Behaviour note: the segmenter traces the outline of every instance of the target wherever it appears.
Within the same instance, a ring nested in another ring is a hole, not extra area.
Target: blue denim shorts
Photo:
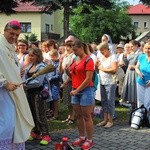
[[[92,87],[89,87],[85,88],[85,89],[81,91],[77,94],[75,96],[71,96],[71,104],[78,104],[82,106],[87,106],[94,105],[95,104],[94,93],[94,88]]]

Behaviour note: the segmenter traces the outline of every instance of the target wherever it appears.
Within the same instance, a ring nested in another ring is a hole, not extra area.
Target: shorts
[[[94,98],[95,94],[94,89],[93,87],[89,87],[85,88],[85,89],[81,91],[77,94],[75,96],[71,96],[71,104],[78,104],[82,106],[88,106],[96,104],[95,103],[95,99]]]

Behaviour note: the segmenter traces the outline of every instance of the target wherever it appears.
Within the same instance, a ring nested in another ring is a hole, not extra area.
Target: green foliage
[[[99,6],[103,7],[104,8],[111,8],[113,4],[114,3],[110,1],[112,0],[100,0],[102,1],[96,0],[20,0],[23,2],[34,2],[34,5],[41,5],[39,6],[43,5],[44,9],[45,12],[47,13],[51,13],[57,10],[65,7],[65,5],[67,5],[71,6],[71,8],[78,6],[78,4],[83,3],[85,3],[91,5],[92,7]]]
[[[15,0],[1,0],[0,3],[0,11],[3,12],[4,12],[8,15],[9,15],[15,12],[13,9],[13,8],[17,7],[17,1]]]
[[[7,9],[2,11],[6,12],[8,8],[9,10],[8,6],[9,6],[12,11],[12,7],[15,7],[11,5],[9,5],[9,4],[13,3],[13,5],[15,1],[16,2],[34,2],[31,4],[39,6],[43,6],[43,12],[50,14],[51,14],[57,10],[59,9],[63,9],[64,11],[64,37],[67,37],[69,33],[69,20],[70,10],[75,7],[79,5],[80,3],[84,4],[85,3],[89,5],[93,8],[96,8],[96,6],[100,6],[104,8],[112,8],[113,4],[114,3],[110,0],[100,0],[102,1],[96,0],[19,0],[17,1],[17,0],[5,0],[6,4],[5,2],[5,7],[7,7]],[[85,11],[89,11],[91,10],[87,10]],[[7,4],[8,1],[10,2]]]
[[[29,42],[32,42],[37,41],[37,35],[35,33],[31,33],[31,34],[24,35],[25,40]]]
[[[143,3],[143,4],[150,5],[150,0],[141,0],[139,1]]]
[[[90,5],[84,4],[80,4],[77,8],[73,10],[73,15],[71,15],[70,20],[70,26],[71,30],[75,35],[81,39],[86,42],[94,42],[92,41],[99,43],[102,35],[106,33],[110,35],[112,37],[113,41],[113,42],[117,42],[121,40],[121,37],[124,37],[130,34],[134,29],[132,24],[131,19],[127,14],[126,7],[118,7],[114,5],[113,9],[105,9],[101,7],[97,6],[96,8],[92,8]],[[83,10],[87,10],[88,9],[91,11],[87,13]]]

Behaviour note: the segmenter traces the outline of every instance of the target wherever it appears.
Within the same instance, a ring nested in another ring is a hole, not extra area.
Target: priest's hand
[[[17,89],[20,85],[18,84],[7,82],[4,86],[6,90],[11,91],[13,91]]]

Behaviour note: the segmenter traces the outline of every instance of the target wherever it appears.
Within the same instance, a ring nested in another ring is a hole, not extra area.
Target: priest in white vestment
[[[4,30],[4,35],[0,34],[0,150],[24,150],[25,148],[25,141],[29,138],[30,134],[31,131],[34,126],[34,124],[28,103],[22,86],[18,84],[21,83],[20,70],[20,66],[15,51],[15,47],[13,44],[16,42],[19,35],[21,31],[21,27],[20,23],[16,20],[11,20],[13,21],[8,22],[5,27]]]

